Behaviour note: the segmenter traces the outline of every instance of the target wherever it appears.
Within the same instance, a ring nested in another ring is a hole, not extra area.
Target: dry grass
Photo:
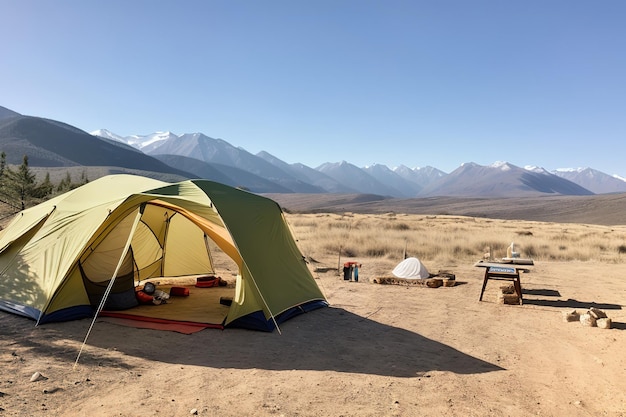
[[[341,257],[358,258],[402,259],[404,252],[421,260],[441,264],[474,261],[482,258],[486,248],[490,247],[494,258],[506,257],[506,250],[512,241],[523,257],[541,261],[598,261],[612,263],[620,263],[626,261],[626,226],[610,226],[543,222],[516,220],[502,220],[457,216],[436,216],[393,214],[346,214],[286,214],[287,219],[303,253],[315,259],[326,259],[338,256],[341,250]]]
[[[394,263],[405,255],[417,257],[424,262],[442,265],[453,265],[475,261],[482,258],[488,246],[494,258],[505,257],[507,246],[514,242],[522,257],[531,258],[537,261],[592,261],[608,263],[626,263],[626,225],[609,226],[590,224],[546,222],[523,220],[505,220],[462,216],[405,214],[311,213],[303,214],[285,213],[286,218],[304,256],[328,262],[339,257],[384,260]],[[228,271],[236,269],[229,261],[223,269]],[[0,220],[1,227],[5,225],[11,217]]]

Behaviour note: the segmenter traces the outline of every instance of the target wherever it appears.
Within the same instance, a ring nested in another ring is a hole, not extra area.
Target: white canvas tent
[[[399,278],[410,279],[422,279],[429,278],[430,275],[426,267],[422,264],[420,260],[414,257],[410,257],[405,259],[396,266],[392,272],[393,275]]]

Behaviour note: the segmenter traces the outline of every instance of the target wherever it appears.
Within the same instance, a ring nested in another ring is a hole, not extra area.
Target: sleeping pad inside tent
[[[32,318],[37,324],[92,316],[102,302],[105,310],[140,317],[159,315],[159,319],[268,330],[294,315],[328,305],[293,238],[278,204],[267,198],[207,180],[191,180],[178,183],[167,183],[148,178],[130,175],[112,175],[99,179],[19,213],[0,234],[0,309]],[[190,293],[187,297],[172,297],[163,305],[140,305],[134,291],[146,282],[165,282],[164,290],[175,284],[178,277]],[[191,285],[196,277],[216,274],[215,252],[227,257],[234,270],[227,287],[201,288]],[[232,298],[230,306],[220,303],[220,298]]]

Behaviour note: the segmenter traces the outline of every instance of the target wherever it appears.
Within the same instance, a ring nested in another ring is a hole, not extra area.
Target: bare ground
[[[541,262],[521,278],[526,300],[522,306],[496,304],[497,283],[490,282],[483,302],[478,302],[483,270],[470,264],[426,265],[432,273],[444,268],[455,273],[458,284],[453,287],[428,288],[419,286],[379,285],[370,281],[377,276],[388,275],[394,264],[388,261],[362,259],[361,282],[346,282],[333,270],[314,274],[332,306],[296,317],[281,326],[282,334],[235,330],[206,330],[190,335],[125,327],[98,321],[75,369],[73,365],[90,321],[85,320],[34,327],[32,321],[0,312],[0,416],[186,416],[195,411],[202,416],[532,416],[626,416],[626,314],[624,309],[626,264]],[[592,328],[562,321],[562,312],[576,309],[581,313],[593,305],[604,310],[613,320],[614,329]],[[41,372],[47,379],[29,382],[34,372]],[[334,261],[329,259],[316,266],[332,267]]]

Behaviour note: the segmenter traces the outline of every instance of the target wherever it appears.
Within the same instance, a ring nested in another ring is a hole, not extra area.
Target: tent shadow
[[[209,329],[190,335],[183,335],[170,332],[127,328],[107,323],[98,323],[88,340],[88,344],[106,349],[112,349],[151,361],[218,368],[283,370],[305,370],[328,371],[399,377],[417,377],[431,371],[443,371],[461,374],[475,374],[504,370],[498,366],[464,353],[449,346],[404,329],[386,325],[359,316],[340,308],[322,308],[297,317],[281,325],[282,335],[277,332],[268,333],[237,329],[229,329],[222,331]]]
[[[0,329],[5,340],[0,339],[5,343],[0,343],[0,347],[12,352],[13,356],[22,360],[15,351],[25,347],[28,352],[41,358],[49,358],[49,362],[58,361],[72,365],[76,360],[79,350],[79,345],[83,340],[90,322],[86,320],[53,323],[36,327],[33,320],[0,311]],[[106,366],[130,370],[133,366],[122,359],[103,354],[101,351],[91,351],[87,348],[81,357],[81,363],[89,363],[99,366]],[[71,346],[63,342],[68,340],[72,341]]]

